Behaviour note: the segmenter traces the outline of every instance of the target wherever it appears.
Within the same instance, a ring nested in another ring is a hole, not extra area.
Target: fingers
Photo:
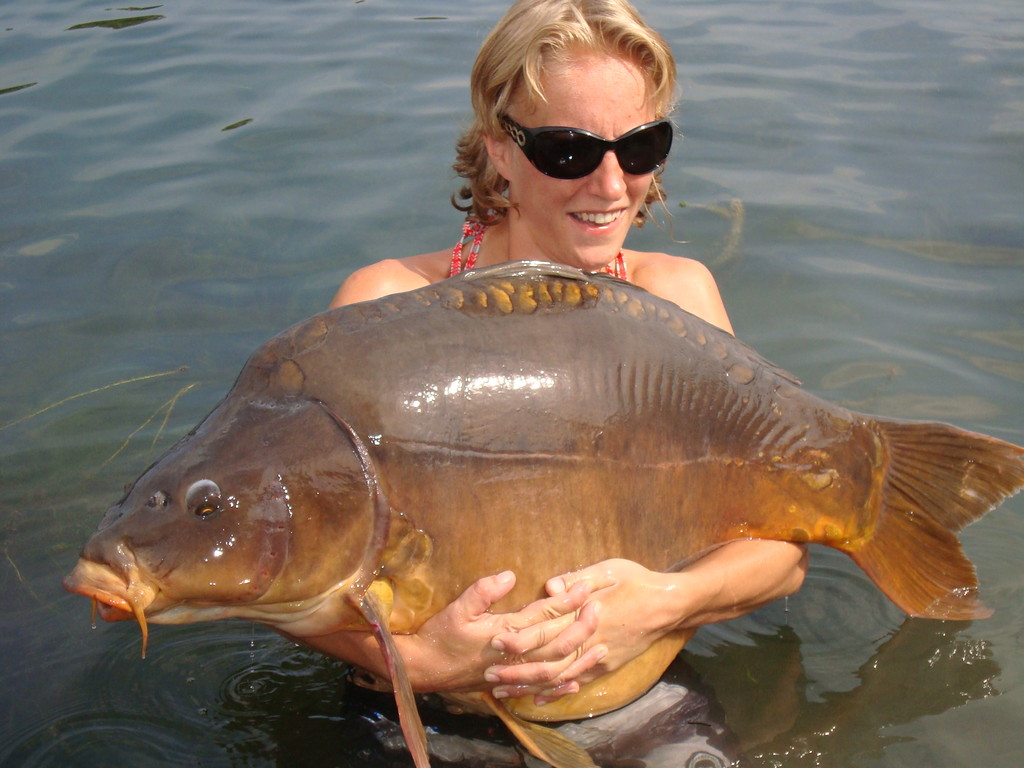
[[[587,602],[590,593],[589,584],[581,583],[563,594],[538,600],[526,606],[516,613],[503,615],[506,632],[497,633],[490,643],[495,650],[513,655],[520,655],[543,646],[570,626],[576,619],[576,614]],[[565,655],[572,649],[567,649],[561,655]]]
[[[511,571],[505,571],[496,575],[481,578],[465,590],[452,604],[452,608],[471,621],[488,612],[491,606],[511,591],[516,581],[515,574]]]
[[[591,599],[593,584],[605,585],[612,581],[607,571],[584,569],[583,577],[565,585],[564,591],[536,601],[513,613],[491,613],[492,606],[510,593],[516,582],[515,573],[508,571],[478,579],[448,606],[424,625],[416,634],[442,638],[441,646],[448,648],[461,647],[460,658],[472,658],[476,676],[483,672],[484,683],[496,686],[495,695],[500,697],[533,695],[539,704],[579,691],[581,675],[587,676],[608,652],[602,643],[586,649],[598,628],[600,603]],[[469,680],[469,689],[478,684]]]
[[[581,582],[562,596],[557,608],[566,612],[553,618],[530,624],[515,632],[509,632],[496,635],[491,642],[492,647],[515,659],[523,661],[538,661],[562,659],[571,655],[578,655],[579,651],[596,630],[601,606],[596,602],[585,602],[589,597],[589,586]]]
[[[567,680],[569,681],[552,686],[535,695],[534,701],[539,707],[552,702],[565,695],[576,693],[580,690],[581,683],[586,681],[580,679],[585,673],[595,668],[606,656],[609,650],[603,645],[597,645],[585,653],[561,673],[556,681]]]
[[[515,656],[505,655],[509,662],[491,666],[485,672],[485,681],[499,685],[494,690],[496,696],[511,697],[534,694],[549,702],[579,690],[578,677],[589,671],[605,657],[608,648],[599,644],[587,650],[584,646],[597,629],[600,605],[596,603],[588,603],[579,611],[579,617],[573,620],[549,642],[533,646],[534,638],[543,637],[543,633],[537,634],[535,626],[510,637],[510,641],[524,642],[531,648],[528,652]],[[572,617],[561,617],[548,625],[561,624]]]
[[[543,706],[557,700],[563,696],[578,693],[580,689],[579,682],[574,681],[549,689],[534,696],[534,703],[538,706]]]
[[[534,694],[537,705],[549,703],[562,696],[578,692],[580,688],[580,677],[593,668],[607,655],[607,647],[598,644],[579,656],[557,661],[524,663],[510,666],[496,666],[489,669],[484,677],[490,682],[503,681],[491,691],[496,698],[512,698]]]
[[[612,573],[616,561],[609,560],[572,572],[553,577],[545,583],[545,591],[552,596],[562,594],[570,590],[574,585],[585,582],[589,585],[592,592],[612,586],[617,582]]]

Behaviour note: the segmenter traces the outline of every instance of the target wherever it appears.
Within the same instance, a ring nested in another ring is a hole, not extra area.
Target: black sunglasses
[[[502,126],[532,164],[544,174],[557,179],[575,179],[585,177],[597,169],[608,151],[614,152],[622,169],[630,174],[641,175],[656,171],[666,160],[672,146],[673,130],[670,120],[664,119],[640,125],[611,142],[590,132],[577,128],[549,126],[532,129],[523,127],[506,115],[499,115]]]

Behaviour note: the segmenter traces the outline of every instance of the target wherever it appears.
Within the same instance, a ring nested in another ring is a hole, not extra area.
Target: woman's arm
[[[431,618],[414,634],[393,636],[403,660],[413,688],[417,692],[485,690],[492,686],[485,678],[486,669],[509,658],[491,643],[495,635],[515,634],[526,628],[542,626],[545,632],[532,632],[530,649],[542,659],[547,674],[573,680],[604,657],[605,649],[600,643],[592,643],[585,653],[580,649],[597,627],[598,605],[588,601],[593,584],[609,584],[597,573],[594,581],[582,579],[553,596],[537,601],[514,613],[492,614],[489,610],[492,604],[506,595],[515,585],[515,574],[507,571],[477,581],[443,610]],[[305,638],[289,637],[317,650],[356,665],[386,679],[388,675],[385,663],[375,640],[369,631],[340,631],[325,636]],[[576,688],[571,686],[563,692],[573,692]]]
[[[391,294],[418,289],[444,278],[443,268],[447,263],[447,254],[438,252],[397,259],[389,259],[373,263],[354,271],[341,285],[330,303],[329,309],[349,304],[376,299]]]

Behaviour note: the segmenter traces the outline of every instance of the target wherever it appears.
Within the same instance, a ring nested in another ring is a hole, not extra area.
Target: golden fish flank
[[[242,616],[301,638],[345,628],[374,631],[389,663],[408,742],[418,744],[414,704],[401,663],[381,626],[412,632],[479,577],[515,567],[518,582],[502,608],[520,607],[540,595],[547,575],[617,556],[663,571],[718,543],[749,537],[818,542],[847,552],[894,602],[911,615],[945,619],[978,618],[988,613],[979,600],[977,577],[955,534],[1024,484],[1022,448],[946,425],[875,418],[833,405],[801,390],[796,379],[735,339],[674,306],[623,282],[554,265],[518,263],[469,272],[433,286],[323,313],[286,331],[257,350],[224,400],[198,427],[141,476],[105,517],[64,586],[99,602],[104,619],[134,618],[144,627]],[[631,663],[542,709],[525,700],[471,699],[478,708],[498,712],[528,748],[561,766],[584,766],[583,756],[522,719],[572,719],[607,711],[635,699],[656,681],[690,635],[669,635]],[[206,479],[233,503],[210,509],[187,504],[189,487]],[[389,596],[383,609],[366,601],[370,585]],[[545,524],[526,524],[541,510]]]

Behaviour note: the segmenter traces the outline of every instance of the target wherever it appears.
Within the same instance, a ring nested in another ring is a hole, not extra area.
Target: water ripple
[[[127,631],[116,637],[51,708],[7,735],[0,747],[0,768],[82,765],[185,765],[189,764],[271,765],[291,733],[324,731],[333,740],[344,737],[344,665],[245,624],[220,623],[193,627],[153,628],[149,657],[140,659],[137,634]]]
[[[74,712],[62,712],[58,716],[39,719],[30,731],[15,737],[16,745],[0,763],[3,768],[66,768],[70,765],[95,766],[108,765],[112,766],[179,765],[200,764],[190,759],[189,741],[181,728],[159,716],[144,716],[126,712],[108,712],[82,709]]]

